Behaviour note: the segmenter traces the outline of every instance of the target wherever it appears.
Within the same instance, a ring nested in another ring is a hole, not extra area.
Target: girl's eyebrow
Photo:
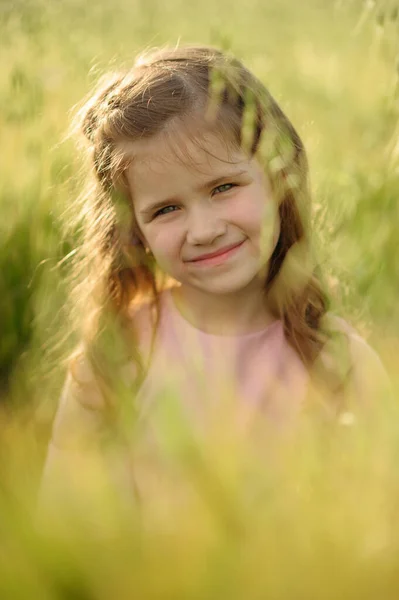
[[[235,178],[247,173],[249,173],[247,169],[234,172],[225,174],[218,177],[205,183],[203,183],[196,187],[196,191],[203,191],[210,188],[215,187],[225,181],[229,179]],[[157,209],[176,202],[176,197],[169,197],[155,202],[150,204],[138,212],[143,216],[147,216]]]

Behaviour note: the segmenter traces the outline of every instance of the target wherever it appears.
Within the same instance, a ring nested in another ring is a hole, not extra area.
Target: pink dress
[[[284,426],[298,415],[306,395],[308,379],[308,374],[298,356],[285,339],[282,322],[276,321],[259,331],[238,335],[215,335],[203,332],[192,325],[182,316],[176,307],[170,290],[165,290],[161,295],[159,323],[152,356],[146,378],[138,395],[137,406],[142,419],[147,421],[159,405],[165,404],[165,398],[171,398],[175,408],[185,420],[200,429],[209,427],[213,419],[226,419],[228,414],[237,419],[238,426],[247,424],[254,418],[262,417],[277,427]],[[149,330],[145,309],[140,309],[135,317],[144,345],[148,347]]]
[[[123,490],[131,497],[133,471],[133,486],[144,499],[159,497],[163,476],[174,486],[175,458],[186,460],[202,440],[212,448],[211,456],[217,458],[223,453],[223,435],[232,433],[233,439],[256,440],[254,446],[258,448],[257,440],[268,441],[270,432],[291,431],[290,425],[295,425],[304,406],[309,385],[309,376],[298,356],[285,339],[282,322],[276,321],[260,331],[241,335],[212,335],[193,327],[177,310],[170,290],[165,290],[160,296],[160,320],[147,375],[135,400],[137,418],[134,429],[127,425],[127,437],[132,439],[133,455],[124,451],[106,457],[105,468],[119,491]],[[80,468],[86,452],[84,440],[97,438],[96,432],[102,429],[101,396],[89,368],[83,367],[87,377],[84,388],[69,377],[59,405],[42,480],[38,507],[55,506],[64,498],[68,481],[82,474],[82,479],[73,484],[79,491],[86,483],[85,471]],[[375,374],[384,372],[375,355],[363,340],[355,335],[349,335],[350,351],[354,366],[353,380],[358,397],[377,397],[378,389],[372,382],[382,379]],[[148,347],[151,330],[148,307],[142,306],[131,315],[138,328],[140,346],[145,352]]]
[[[170,290],[165,290],[160,297],[160,319],[147,375],[136,399],[139,417],[134,446],[135,463],[134,470],[136,489],[147,505],[151,500],[165,493],[165,489],[176,490],[180,485],[177,464],[189,466],[191,453],[204,448],[213,463],[224,453],[223,446],[228,438],[232,453],[236,451],[240,443],[256,445],[256,440],[269,438],[268,432],[285,431],[295,424],[306,397],[308,378],[307,372],[294,350],[290,347],[285,338],[281,321],[276,321],[259,331],[240,335],[215,335],[206,333],[194,327],[180,313],[176,307]],[[148,310],[143,306],[134,315],[143,347],[148,348],[150,333]]]

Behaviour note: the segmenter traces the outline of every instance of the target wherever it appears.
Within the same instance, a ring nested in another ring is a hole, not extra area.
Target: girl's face
[[[200,143],[186,141],[182,158],[176,156],[165,136],[161,134],[148,140],[144,140],[134,145],[134,159],[128,170],[127,175],[136,221],[145,243],[152,252],[159,267],[184,286],[188,286],[209,294],[227,294],[237,292],[256,282],[263,283],[265,276],[265,268],[273,251],[279,232],[275,206],[272,200],[270,184],[258,162],[240,151],[227,146],[217,135],[204,136]]]

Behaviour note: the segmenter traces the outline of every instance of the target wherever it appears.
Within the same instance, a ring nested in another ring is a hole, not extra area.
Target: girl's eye
[[[171,212],[174,212],[179,208],[175,205],[168,205],[158,210],[153,214],[152,218],[154,219],[160,216],[167,214]],[[232,188],[236,187],[236,184],[230,183],[226,183],[216,187],[213,191],[213,193],[222,193],[230,191]]]
[[[160,216],[166,214],[170,212],[174,212],[174,209],[177,208],[175,205],[170,205],[160,209],[154,213],[153,218],[155,218],[158,216]]]
[[[235,184],[231,183],[225,183],[215,188],[214,192],[219,193],[221,193],[229,191],[234,187],[235,187]]]

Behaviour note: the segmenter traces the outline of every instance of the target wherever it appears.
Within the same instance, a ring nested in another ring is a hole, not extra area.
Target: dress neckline
[[[207,332],[195,326],[186,319],[181,313],[177,307],[172,294],[172,288],[165,289],[163,293],[165,301],[176,320],[182,324],[185,327],[201,336],[206,338],[230,341],[234,339],[246,340],[260,338],[274,329],[279,325],[281,326],[281,320],[277,319],[273,321],[266,326],[259,330],[245,333],[227,334],[215,334]]]

